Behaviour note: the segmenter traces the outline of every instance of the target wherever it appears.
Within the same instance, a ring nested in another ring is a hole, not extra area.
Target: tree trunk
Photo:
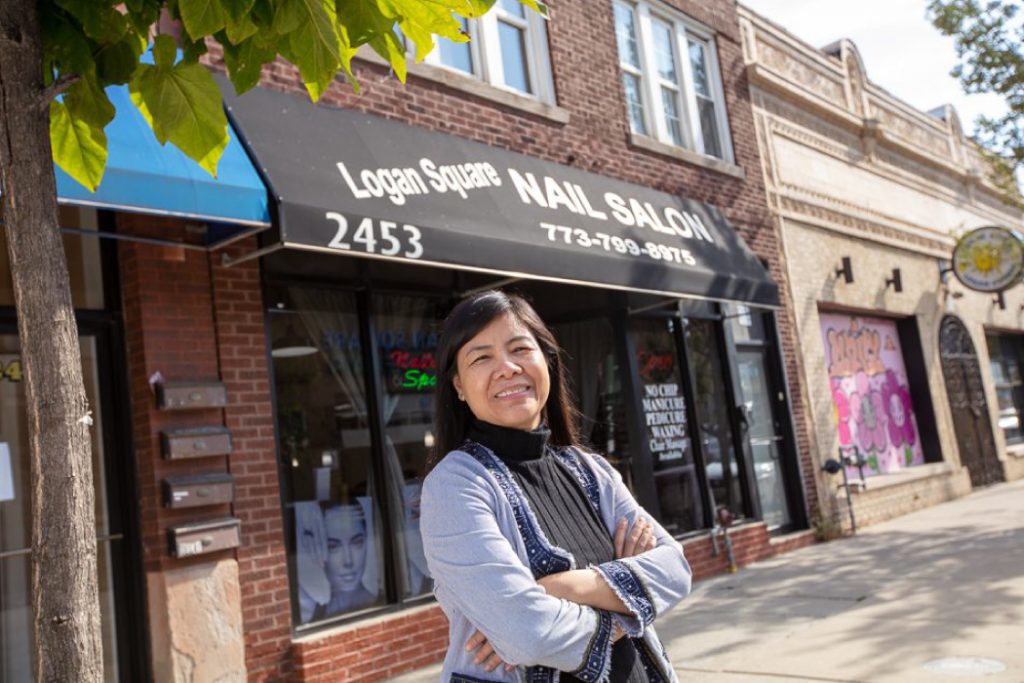
[[[39,104],[43,89],[40,29],[34,0],[0,0],[0,192],[18,321],[30,439],[32,498],[32,551],[31,566],[36,678],[41,682],[99,683],[103,678],[93,478],[87,399],[83,382],[77,330],[57,212],[56,191],[48,126],[48,108]]]

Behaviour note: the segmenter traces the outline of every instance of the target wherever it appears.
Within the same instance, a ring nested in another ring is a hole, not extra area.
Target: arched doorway
[[[950,404],[961,460],[969,470],[972,486],[978,487],[1004,481],[1003,468],[998,459],[989,412],[980,374],[981,370],[975,347],[963,322],[955,316],[947,315],[942,320],[939,338],[941,359],[948,398]]]

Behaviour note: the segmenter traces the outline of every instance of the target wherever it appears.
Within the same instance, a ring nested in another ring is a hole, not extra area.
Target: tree
[[[1024,25],[1022,21],[1020,0],[930,0],[928,7],[929,18],[939,31],[954,38],[959,63],[951,72],[967,93],[994,93],[1005,99],[1008,111],[1005,115],[995,118],[983,116],[976,121],[976,141],[995,154],[989,155],[994,164],[995,182],[1012,197],[1019,198],[1014,176],[1024,174]]]
[[[229,77],[239,94],[257,85],[262,67],[281,56],[297,66],[311,98],[316,101],[341,71],[358,91],[350,62],[360,46],[367,45],[387,60],[398,79],[405,81],[407,55],[401,34],[414,44],[417,61],[433,50],[435,35],[459,42],[468,41],[458,18],[482,16],[497,0],[1,0],[0,5],[0,187],[5,233],[11,266],[29,416],[33,522],[31,576],[37,680],[93,683],[103,676],[89,428],[91,422],[83,382],[75,319],[57,215],[54,162],[92,191],[101,183],[108,147],[103,129],[116,115],[104,88],[124,83],[161,144],[172,143],[212,174],[228,141],[227,123],[216,84],[200,60],[210,41],[221,45]],[[153,29],[161,18],[178,22],[177,39]],[[518,0],[538,12],[546,11],[540,0]]]

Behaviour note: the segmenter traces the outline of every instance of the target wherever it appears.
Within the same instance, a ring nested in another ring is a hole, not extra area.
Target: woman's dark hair
[[[527,327],[537,342],[547,361],[550,380],[550,390],[543,412],[543,418],[551,432],[550,443],[555,446],[577,445],[578,440],[575,404],[567,382],[562,352],[554,336],[530,304],[520,296],[495,290],[489,290],[469,296],[455,306],[443,323],[437,353],[437,380],[435,390],[434,445],[426,465],[428,472],[449,452],[458,448],[466,438],[473,415],[467,403],[459,401],[452,381],[458,372],[457,354],[464,345],[498,317],[508,314]]]

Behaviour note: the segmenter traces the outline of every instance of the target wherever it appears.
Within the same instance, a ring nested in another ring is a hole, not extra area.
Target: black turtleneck
[[[527,500],[544,534],[551,543],[571,553],[575,559],[577,568],[584,568],[615,559],[613,542],[597,513],[590,504],[582,487],[568,469],[557,460],[548,444],[550,431],[543,427],[530,431],[498,426],[474,419],[470,427],[468,437],[490,449],[506,464]],[[634,647],[628,638],[622,638],[613,645],[611,683],[646,683],[647,679]],[[573,676],[564,673],[560,680],[567,682],[579,681]]]

